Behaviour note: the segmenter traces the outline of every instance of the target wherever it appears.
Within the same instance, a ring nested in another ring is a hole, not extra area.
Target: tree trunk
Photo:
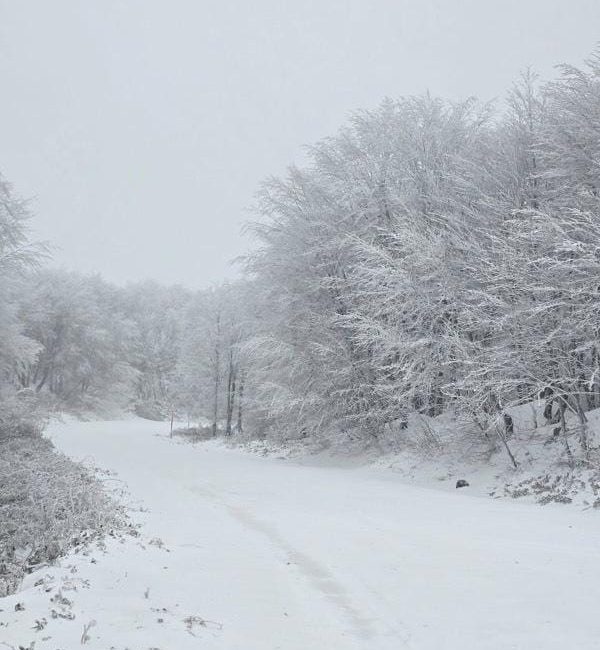
[[[221,363],[220,352],[221,319],[219,314],[216,321],[216,334],[214,364],[214,378],[213,411],[212,434],[215,438],[217,434],[218,408],[220,383],[221,376],[220,367]]]
[[[226,428],[226,435],[231,435],[232,431],[232,426],[236,388],[236,371],[231,352],[230,353],[227,393],[227,410],[226,417],[227,415]]]
[[[502,442],[514,468],[516,469],[518,468],[518,464],[509,446],[504,433],[498,426],[497,428],[498,436]]]
[[[243,430],[243,405],[244,385],[243,374],[240,379],[238,394],[238,402],[237,425],[237,430],[238,434],[241,434]]]
[[[559,403],[560,427],[562,432],[569,465],[572,468],[574,468],[575,464],[573,455],[568,442],[568,438],[566,422],[565,416],[566,404],[564,396]]]
[[[579,432],[580,442],[584,455],[587,461],[589,458],[589,452],[588,435],[587,426],[588,420],[586,416],[580,400],[579,395],[575,395],[576,409],[580,424],[579,427]]]

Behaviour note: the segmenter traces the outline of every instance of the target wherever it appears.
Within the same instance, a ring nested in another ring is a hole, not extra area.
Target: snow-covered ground
[[[59,566],[28,576],[20,592],[0,601],[0,640],[6,647],[63,650],[79,648],[88,624],[86,648],[102,650],[184,650],[191,648],[238,650],[380,650],[407,648],[418,650],[597,649],[600,645],[600,618],[596,615],[600,594],[600,512],[556,505],[540,506],[522,502],[475,497],[468,489],[447,491],[405,484],[400,476],[384,468],[319,466],[252,454],[211,442],[194,446],[168,438],[167,425],[135,420],[120,422],[65,423],[53,425],[49,433],[61,450],[115,472],[108,485],[126,484],[130,501],[143,507],[132,516],[143,525],[140,538],[110,539],[105,546],[65,558]]]

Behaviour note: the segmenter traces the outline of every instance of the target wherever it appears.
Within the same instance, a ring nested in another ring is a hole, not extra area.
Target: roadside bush
[[[152,421],[164,421],[166,417],[163,407],[157,403],[144,402],[144,403],[135,404],[134,411],[137,416]]]
[[[0,442],[10,439],[24,437],[39,437],[46,423],[48,413],[51,405],[33,391],[28,389],[17,391],[10,387],[5,387],[0,392]]]
[[[50,441],[42,437],[30,423],[17,425],[19,435],[8,436],[5,429],[0,444],[0,597],[16,590],[24,573],[52,562],[75,546],[98,537],[107,531],[124,523],[124,515],[104,490],[102,485],[90,470],[57,452]]]
[[[173,430],[173,435],[183,438],[191,442],[198,442],[213,439],[212,427],[208,426],[195,427],[181,428]]]

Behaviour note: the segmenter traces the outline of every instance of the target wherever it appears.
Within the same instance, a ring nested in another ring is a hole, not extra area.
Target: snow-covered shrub
[[[166,418],[166,414],[160,404],[156,403],[148,403],[144,403],[136,404],[134,407],[135,414],[141,418],[153,421],[164,421]]]
[[[111,499],[91,471],[56,451],[50,441],[34,433],[4,438],[0,443],[0,596],[10,593],[17,587],[23,574],[41,565],[52,562],[71,548],[121,525],[124,521],[124,515]]]
[[[49,407],[47,403],[32,391],[28,390],[17,391],[8,386],[0,391],[0,442],[10,438],[40,436],[44,426]]]
[[[208,426],[200,426],[198,427],[193,427],[181,428],[173,430],[173,435],[183,438],[191,442],[198,442],[204,440],[208,440],[214,437],[212,427]]]

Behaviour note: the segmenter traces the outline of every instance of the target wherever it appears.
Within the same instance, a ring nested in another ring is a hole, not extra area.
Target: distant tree
[[[139,414],[161,419],[169,416],[179,408],[181,385],[181,379],[178,373],[178,365],[181,352],[185,315],[193,293],[180,287],[164,287],[154,282],[143,282],[126,287],[121,293],[120,298],[121,308],[130,326],[130,361],[137,373],[136,388],[134,398],[135,408]]]
[[[20,376],[23,387],[32,388],[38,393],[47,392],[55,398],[60,407],[73,410],[106,412],[128,406],[132,399],[135,373],[128,360],[129,352],[126,344],[128,340],[127,323],[119,310],[118,292],[97,277],[88,277],[60,271],[43,271],[31,278],[20,304],[20,316],[26,335],[40,346],[35,359]]]
[[[215,436],[222,424],[225,435],[232,435],[235,420],[239,431],[242,427],[245,372],[242,363],[242,343],[244,336],[244,292],[236,285],[226,284],[220,287],[198,292],[190,305],[185,322],[181,356],[179,364],[179,373],[190,413],[209,421]]]
[[[27,225],[30,215],[25,202],[15,196],[9,183],[0,174],[0,429],[0,433],[17,428],[20,422],[27,420],[36,410],[36,405],[32,403],[32,396],[21,391],[20,378],[35,358],[39,348],[35,341],[25,335],[18,313],[18,297],[23,292],[24,274],[40,263],[44,255],[44,247],[30,243]]]

